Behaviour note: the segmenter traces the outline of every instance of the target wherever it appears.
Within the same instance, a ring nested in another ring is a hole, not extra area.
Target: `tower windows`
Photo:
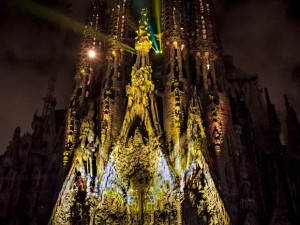
[[[207,37],[206,29],[206,26],[204,16],[201,16],[202,31],[202,36],[205,41]]]
[[[207,12],[209,15],[210,13],[210,8],[209,4],[206,4]]]
[[[200,0],[200,12],[203,13],[204,11],[204,7],[203,2],[204,1]]]

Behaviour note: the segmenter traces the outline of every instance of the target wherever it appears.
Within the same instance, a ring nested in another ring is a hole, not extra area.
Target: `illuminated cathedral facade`
[[[299,217],[300,176],[294,171],[299,171],[300,147],[300,125],[294,110],[286,98],[287,120],[287,135],[283,138],[277,116],[266,89],[264,102],[256,75],[249,75],[236,70],[229,57],[223,57],[220,40],[216,29],[213,0],[170,0],[154,1],[154,7],[144,8],[136,15],[133,0],[116,0],[108,1],[94,0],[91,5],[83,35],[80,55],[74,80],[74,86],[68,110],[57,112],[52,94],[47,95],[43,115],[34,117],[33,124],[34,134],[21,137],[17,128],[7,152],[1,159],[4,171],[1,175],[0,198],[4,207],[0,212],[0,218],[8,224],[23,224],[9,213],[13,207],[3,203],[11,187],[17,189],[13,182],[3,185],[7,175],[20,173],[6,169],[5,165],[14,165],[14,159],[25,153],[24,143],[30,143],[27,152],[26,170],[30,181],[32,174],[38,181],[32,186],[40,192],[31,191],[34,198],[23,217],[32,224],[65,225],[131,224],[218,225],[296,224]],[[46,155],[40,152],[41,145],[45,149]]]

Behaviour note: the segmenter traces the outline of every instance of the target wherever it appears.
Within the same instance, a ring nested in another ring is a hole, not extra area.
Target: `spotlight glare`
[[[96,53],[95,50],[89,50],[88,53],[89,58],[93,58],[92,59],[96,57]]]

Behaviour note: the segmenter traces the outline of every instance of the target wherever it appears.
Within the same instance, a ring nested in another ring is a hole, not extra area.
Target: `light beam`
[[[94,34],[97,39],[102,41],[105,42],[113,42],[116,47],[121,48],[128,52],[132,53],[136,53],[135,49],[125,44],[118,41],[113,40],[108,36],[102,33],[84,25],[78,22],[74,21],[70,18],[66,16],[60,14],[40,4],[27,0],[11,0],[10,3],[11,4],[40,18],[44,20],[55,24],[59,24],[75,32],[79,33],[83,33],[84,30],[88,31],[90,34]]]
[[[156,22],[157,32],[158,34],[156,36],[158,40],[159,44],[159,49],[162,54],[162,47],[161,36],[162,38],[161,31],[161,1],[159,0],[154,0],[154,7]]]

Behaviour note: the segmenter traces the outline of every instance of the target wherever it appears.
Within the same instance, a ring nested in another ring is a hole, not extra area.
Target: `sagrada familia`
[[[55,110],[54,85],[56,77],[51,77],[42,115],[35,114],[32,123],[33,133],[20,135],[20,128],[16,128],[6,152],[0,156],[0,223],[10,225],[131,225],[230,225],[290,225],[300,222],[300,123],[286,96],[286,135],[282,134],[280,122],[266,90],[262,91],[258,83],[258,77],[241,72],[235,68],[230,57],[224,57],[215,22],[213,0],[166,0],[158,1],[161,29],[155,28],[159,32],[155,37],[150,23],[154,13],[153,8],[141,10],[137,17],[133,12],[134,2],[130,0],[94,0],[91,5],[83,35],[70,103],[67,109]]]

